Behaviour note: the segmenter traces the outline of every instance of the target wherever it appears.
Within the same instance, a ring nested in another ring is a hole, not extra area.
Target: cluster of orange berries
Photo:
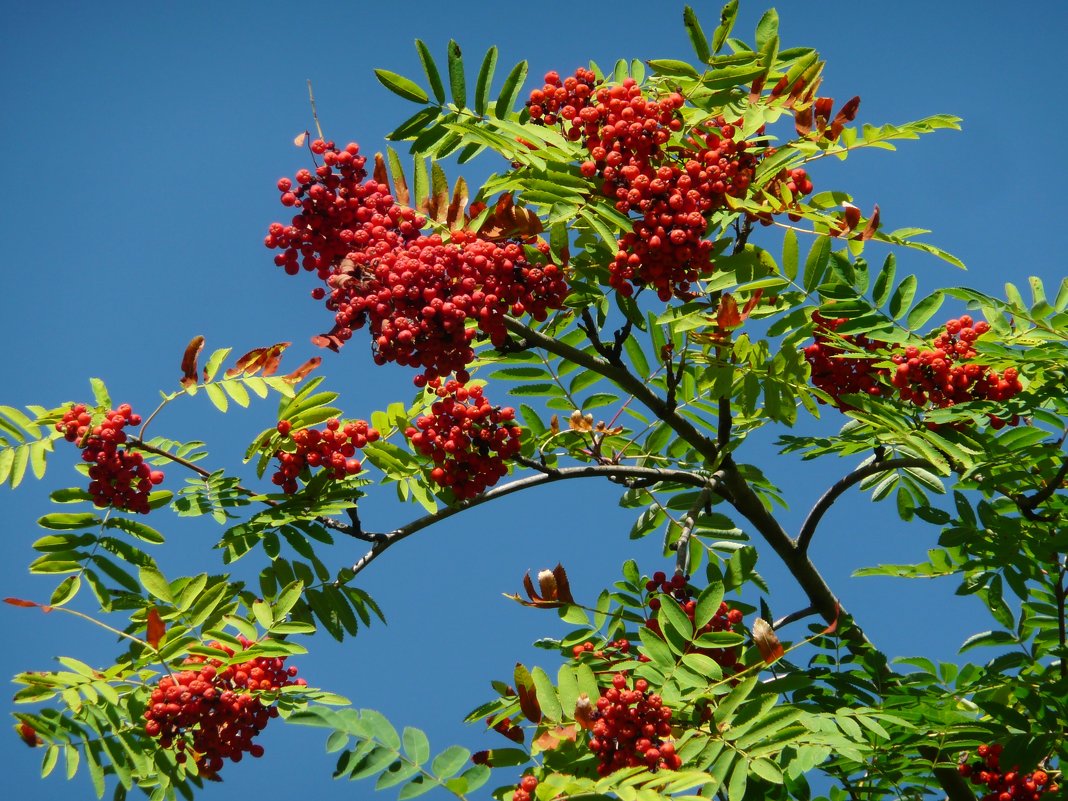
[[[947,408],[963,402],[978,400],[1005,401],[1023,390],[1016,368],[1008,368],[1001,373],[973,360],[978,355],[973,343],[989,330],[989,324],[966,315],[947,321],[943,331],[934,338],[929,348],[896,345],[889,347],[894,370],[878,366],[879,357],[845,356],[850,351],[861,350],[876,354],[881,350],[880,345],[863,336],[835,335],[836,329],[846,322],[846,318],[829,319],[817,314],[812,317],[816,324],[815,343],[804,348],[804,355],[810,365],[813,384],[832,396],[840,408],[851,408],[840,396],[852,393],[865,393],[876,396],[891,394],[896,387],[899,399],[919,407]],[[1018,421],[1015,417],[1008,420],[990,414],[990,423],[995,429]]]
[[[362,419],[344,424],[336,418],[330,418],[322,430],[303,428],[292,432],[290,422],[282,419],[276,427],[285,445],[274,453],[279,462],[279,468],[272,477],[272,482],[280,487],[284,493],[292,494],[297,491],[296,479],[305,469],[321,467],[335,480],[360,473],[362,466],[361,460],[355,458],[356,451],[379,439],[381,434]],[[294,449],[286,451],[287,439],[292,441]]]
[[[149,512],[148,498],[153,486],[160,484],[164,478],[163,471],[152,471],[140,453],[122,447],[127,441],[127,434],[122,430],[128,425],[141,425],[141,416],[133,413],[130,404],[122,404],[118,408],[109,410],[98,424],[93,425],[91,412],[85,404],[73,404],[55,426],[67,441],[82,444],[82,460],[90,464],[88,491],[97,507],[107,507],[145,514]]]
[[[1024,774],[1017,769],[1001,772],[1000,757],[1003,750],[1001,744],[979,745],[976,751],[976,758],[970,762],[966,756],[957,767],[961,775],[970,779],[973,785],[985,785],[988,791],[981,797],[980,801],[1039,801],[1041,796],[1046,793],[1056,793],[1060,787],[1052,782],[1047,771],[1040,769]]]
[[[597,773],[604,776],[626,767],[644,766],[653,769],[677,770],[681,765],[681,760],[670,737],[673,711],[665,705],[659,695],[649,692],[648,681],[640,678],[632,682],[627,671],[620,671],[613,676],[611,687],[603,689],[596,703],[588,746],[598,758]]]
[[[467,381],[466,367],[475,359],[471,342],[478,329],[497,345],[505,341],[504,314],[527,314],[544,321],[549,310],[562,308],[568,289],[561,269],[547,258],[548,247],[530,250],[515,242],[495,243],[468,232],[457,231],[446,244],[439,235],[421,235],[426,218],[396,203],[387,185],[366,177],[365,162],[354,142],[339,150],[332,141],[314,140],[311,151],[324,157],[314,172],[304,169],[296,173],[296,183],[285,177],[278,184],[283,205],[301,208],[289,226],[273,222],[265,240],[266,247],[284,250],[274,260],[289,273],[313,270],[324,284],[311,293],[334,312],[334,328],[317,340],[335,349],[351,338],[353,331],[368,326],[377,364],[392,362],[422,370],[416,384],[454,373],[463,384]]]
[[[422,416],[404,432],[415,449],[432,460],[436,466],[431,472],[430,478],[440,486],[450,488],[458,500],[470,498],[496,483],[507,471],[506,460],[519,454],[521,429],[511,423],[516,415],[513,408],[492,406],[484,396],[481,386],[465,387],[451,380],[443,384],[438,378],[427,383],[427,389],[440,398],[431,405],[431,414]]]
[[[652,286],[662,300],[689,296],[691,284],[712,271],[711,244],[704,236],[710,213],[726,206],[728,196],[741,197],[749,188],[761,157],[748,141],[738,139],[739,129],[721,116],[695,130],[680,146],[668,147],[672,134],[682,129],[683,96],[675,91],[658,98],[649,98],[631,77],[612,87],[600,87],[592,71],[581,68],[563,81],[555,71],[546,74],[544,87],[533,91],[527,104],[531,119],[544,125],[559,124],[569,140],[582,140],[590,157],[580,168],[586,177],[602,177],[601,191],[625,214],[637,212],[630,231],[619,241],[617,254],[610,268],[609,284],[626,296],[633,293],[635,286]],[[781,173],[776,179],[798,197],[812,191],[812,185],[803,169]]]
[[[191,756],[200,776],[215,777],[228,757],[233,762],[240,761],[244,753],[259,758],[265,749],[252,741],[279,712],[276,708],[265,704],[257,692],[271,692],[287,686],[305,686],[305,680],[295,678],[296,668],[284,666],[284,657],[259,657],[237,664],[224,666],[221,660],[195,655],[183,661],[189,669],[161,678],[157,687],[152,691],[148,707],[144,713],[146,735],[159,739],[161,747],[175,750],[177,763],[184,764]],[[234,656],[234,649],[213,641],[210,646]],[[239,639],[244,650],[253,643],[245,637]]]

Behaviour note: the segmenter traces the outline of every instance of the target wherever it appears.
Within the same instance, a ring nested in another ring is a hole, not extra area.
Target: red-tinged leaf
[[[375,164],[373,172],[373,177],[375,181],[381,184],[390,185],[387,168],[383,154],[376,151],[374,159]]]
[[[292,383],[296,383],[302,380],[322,363],[322,357],[312,357],[295,370],[282,377]]]
[[[303,146],[309,134],[309,131],[304,131],[296,136],[293,141],[294,145],[299,148]]]
[[[573,742],[577,739],[578,727],[572,724],[566,725],[556,725],[553,729],[545,731],[538,737],[532,741],[532,745],[539,751],[549,751],[554,750],[567,742]]]
[[[20,722],[17,728],[18,735],[29,747],[34,748],[43,744],[43,742],[37,734],[36,730],[29,724],[25,722]]]
[[[35,602],[27,600],[11,597],[3,599],[5,603],[15,606],[30,608],[40,607],[41,605]]]
[[[327,348],[335,352],[339,352],[342,341],[339,337],[329,334],[324,334],[312,337],[311,342],[318,347]]]
[[[875,234],[880,225],[880,212],[878,204],[876,204],[873,212],[865,228],[860,235],[860,241],[866,241],[872,238]]]
[[[844,104],[832,121],[830,131],[830,138],[835,141],[840,134],[846,123],[854,120],[860,103],[860,96],[855,96]]]
[[[795,112],[795,129],[798,135],[802,137],[806,137],[811,133],[812,129],[813,116],[811,106],[806,107]]]
[[[861,210],[856,206],[847,202],[842,203],[844,211],[842,220],[845,226],[845,231],[851,231],[855,229],[859,223],[861,218]]]
[[[761,618],[755,618],[752,627],[752,633],[753,639],[765,663],[770,665],[782,657],[785,652],[781,643],[769,624]]]
[[[763,288],[756,290],[747,301],[741,312],[741,316],[743,321],[748,318],[748,317],[752,311],[759,302],[763,293]]]
[[[569,582],[566,572],[561,563],[559,563],[554,569],[553,574],[556,580],[557,592],[557,597],[559,600],[569,604],[575,603],[573,596],[570,589]]]
[[[198,383],[198,361],[199,355],[203,348],[205,343],[205,338],[199,334],[190,341],[185,350],[181,364],[183,375],[180,382],[183,387],[191,386]]]
[[[814,124],[817,131],[824,132],[826,129],[830,120],[830,114],[833,108],[833,98],[827,97],[817,97],[813,103]]]
[[[241,374],[251,375],[263,369],[263,376],[269,376],[276,372],[281,353],[292,343],[284,342],[261,348],[253,349],[239,358],[234,367],[226,371],[225,378],[232,378]]]
[[[146,628],[147,628],[146,640],[153,649],[156,649],[165,632],[166,627],[157,609],[154,607],[148,612]]]
[[[528,598],[533,601],[540,600],[541,599],[534,587],[529,571],[524,575],[523,582],[524,588],[527,593]]]
[[[536,691],[533,679],[530,673],[521,663],[517,663],[514,672],[514,682],[516,686],[521,711],[528,721],[535,723],[541,722],[542,714],[536,695]]]
[[[731,330],[742,325],[743,319],[738,309],[737,303],[730,293],[725,293],[720,300],[719,308],[717,311],[717,321],[718,327],[722,330]]]
[[[458,177],[455,183],[451,201],[448,208],[446,220],[448,226],[451,231],[462,227],[465,220],[465,211],[469,198],[469,193],[467,185],[465,181],[462,177]]]
[[[428,214],[434,220],[440,223],[445,223],[448,217],[450,198],[447,179],[443,170],[437,162],[432,162],[431,169],[431,190],[428,200]]]
[[[840,605],[836,605],[835,616],[833,621],[820,633],[823,635],[833,634],[837,630],[840,614]]]
[[[764,87],[766,80],[766,76],[761,76],[752,82],[749,98],[751,103],[755,104],[758,100]]]
[[[594,703],[591,701],[587,693],[581,693],[577,700],[574,714],[574,718],[578,726],[584,729],[588,730],[592,728],[594,724],[593,714],[596,710]]]

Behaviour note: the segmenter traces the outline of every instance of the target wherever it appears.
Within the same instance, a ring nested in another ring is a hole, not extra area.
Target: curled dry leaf
[[[554,750],[567,742],[573,742],[577,739],[578,727],[573,724],[563,725],[559,724],[550,729],[549,728],[531,742],[536,752],[539,751],[549,751]]]
[[[187,387],[192,386],[198,383],[198,361],[199,355],[203,348],[205,343],[205,338],[199,334],[191,340],[187,346],[183,355],[181,364],[181,368],[183,375],[180,382],[183,387]]]
[[[296,136],[293,141],[294,145],[299,148],[303,146],[309,134],[309,131],[304,131]]]
[[[761,618],[756,618],[752,625],[752,634],[754,642],[760,652],[765,663],[770,665],[785,655],[785,651],[780,641],[769,623]]]

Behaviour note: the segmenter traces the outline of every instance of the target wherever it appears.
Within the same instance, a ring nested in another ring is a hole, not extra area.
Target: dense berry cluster
[[[544,87],[533,91],[527,104],[532,120],[548,125],[559,124],[569,139],[583,141],[590,158],[581,165],[583,175],[602,178],[601,190],[624,213],[638,213],[631,230],[619,242],[617,255],[610,267],[610,284],[626,296],[637,286],[652,286],[662,300],[689,296],[691,284],[712,270],[711,243],[704,239],[710,213],[725,206],[728,196],[740,197],[748,190],[761,157],[748,141],[740,139],[737,126],[720,117],[690,133],[681,144],[669,145],[672,134],[682,129],[683,96],[675,91],[658,98],[648,97],[631,77],[612,87],[599,87],[593,72],[581,69],[563,81],[555,71],[546,75]],[[774,185],[786,185],[794,197],[812,192],[812,185],[804,171],[799,169],[777,175]]]
[[[300,170],[295,183],[285,178],[279,182],[283,205],[301,207],[289,226],[273,223],[264,244],[285,251],[274,259],[292,275],[302,268],[315,272],[325,285],[312,291],[334,314],[335,326],[323,339],[334,348],[351,338],[353,331],[368,326],[376,363],[393,362],[422,370],[417,383],[454,373],[465,384],[467,367],[474,359],[472,341],[479,330],[495,344],[505,341],[504,314],[527,314],[544,321],[549,309],[561,309],[568,290],[561,268],[545,259],[547,245],[538,255],[516,242],[494,243],[471,233],[457,231],[447,243],[438,235],[420,235],[426,218],[396,204],[387,185],[367,178],[363,159],[354,143],[339,151],[332,143],[316,140],[311,148],[325,160],[315,171]]]
[[[539,783],[538,779],[532,775],[527,775],[522,778],[512,796],[512,801],[531,801],[534,793]]]
[[[1039,769],[1025,774],[1016,769],[1002,772],[1000,765],[1000,756],[1003,750],[1000,744],[978,746],[974,760],[970,761],[966,758],[959,764],[959,772],[975,785],[986,785],[987,791],[979,801],[1038,801],[1044,793],[1057,793],[1059,787],[1051,781],[1049,774],[1045,770]]]
[[[93,425],[93,415],[85,404],[74,404],[55,426],[67,441],[79,443],[83,447],[82,459],[90,464],[88,489],[96,506],[148,514],[149,510],[148,498],[153,486],[162,483],[164,476],[163,472],[151,470],[140,453],[122,447],[127,441],[127,434],[122,430],[128,425],[136,426],[141,423],[141,415],[134,414],[129,404],[122,404],[116,409],[109,410],[97,424]]]
[[[272,477],[272,482],[281,487],[282,491],[291,494],[297,491],[296,479],[305,469],[321,467],[335,480],[360,473],[362,466],[360,460],[354,458],[357,450],[362,449],[367,443],[377,441],[381,434],[364,420],[344,423],[333,417],[327,421],[323,430],[304,428],[293,431],[288,420],[278,422],[278,430],[284,446],[274,453],[279,462],[279,468]],[[290,441],[293,445],[293,451],[285,449]]]
[[[813,384],[831,395],[842,409],[851,407],[840,398],[844,394],[891,395],[896,388],[899,399],[919,407],[947,408],[963,402],[978,400],[1005,401],[1023,390],[1016,368],[1009,368],[1001,373],[973,360],[978,355],[973,343],[989,330],[989,325],[965,315],[947,322],[943,331],[934,338],[929,348],[896,345],[888,347],[895,370],[877,366],[879,359],[842,355],[859,349],[873,353],[881,349],[879,345],[862,336],[835,336],[834,331],[845,322],[845,318],[828,319],[816,314],[813,318],[816,323],[815,343],[804,348],[804,354],[812,369]],[[989,423],[997,429],[1007,422],[1016,423],[1016,417],[1007,421],[991,414]]]
[[[422,416],[404,433],[417,451],[431,458],[436,466],[431,472],[431,479],[440,486],[450,488],[457,499],[470,498],[496,483],[507,471],[505,460],[519,454],[521,428],[510,424],[514,419],[514,410],[510,407],[493,407],[484,396],[481,386],[465,387],[451,380],[443,384],[438,378],[428,382],[427,389],[440,398],[431,405],[431,414]]]
[[[804,355],[811,368],[811,380],[813,385],[834,397],[840,408],[853,408],[839,397],[843,395],[864,393],[878,397],[888,390],[885,383],[886,370],[876,366],[879,359],[843,354],[856,352],[852,349],[848,351],[840,344],[844,340],[857,350],[878,353],[880,345],[864,336],[851,336],[835,337],[834,332],[846,322],[846,318],[827,318],[816,312],[812,318],[816,325],[814,336],[815,342],[804,349]]]
[[[673,742],[667,739],[671,736],[672,710],[664,705],[660,696],[649,692],[648,682],[644,679],[631,680],[627,672],[617,672],[612,679],[612,686],[602,690],[601,697],[597,700],[588,748],[598,757],[598,774],[604,776],[622,768],[643,766],[653,769],[677,770],[682,765]]]
[[[678,573],[669,579],[663,571],[657,571],[646,584],[647,592],[660,594],[648,598],[647,605],[654,614],[647,620],[645,625],[659,635],[663,636],[659,622],[655,615],[665,601],[678,603],[691,622],[695,621],[697,601],[693,599],[684,577]],[[721,602],[718,609],[711,619],[694,632],[694,639],[711,632],[731,631],[743,621],[743,613],[738,609],[733,609],[725,602]],[[709,648],[692,645],[690,651],[708,656],[715,661],[729,674],[743,668],[740,658],[740,648]]]
[[[278,713],[276,708],[265,705],[255,691],[274,691],[282,687],[305,684],[304,679],[295,679],[296,668],[284,666],[284,657],[258,657],[241,663],[224,666],[220,660],[194,655],[183,662],[189,669],[163,677],[151,694],[149,706],[144,713],[146,734],[158,739],[162,748],[175,749],[178,763],[185,763],[191,756],[201,776],[215,777],[227,757],[237,763],[246,752],[255,758],[263,755],[263,747],[252,741]],[[213,641],[211,647],[223,649],[232,657],[234,650]],[[242,646],[247,648],[252,642],[241,637]]]

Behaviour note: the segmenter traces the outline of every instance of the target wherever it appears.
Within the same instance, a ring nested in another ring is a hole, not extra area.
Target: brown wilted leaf
[[[306,376],[320,365],[322,361],[322,357],[312,357],[296,369],[282,377],[287,381],[291,383],[297,383],[305,378]]]
[[[880,225],[880,210],[878,204],[875,204],[873,212],[860,236],[860,241],[869,241],[875,234]]]
[[[380,152],[376,152],[374,158],[374,167],[372,176],[375,181],[388,187],[390,184],[388,172],[383,154]]]
[[[180,382],[183,387],[188,387],[198,383],[198,361],[199,355],[205,343],[205,338],[199,334],[191,340],[187,346],[183,355],[181,364],[181,368],[183,375]]]
[[[587,693],[581,693],[577,700],[574,714],[574,718],[577,724],[582,728],[588,730],[592,728],[594,723],[593,714],[596,710],[594,704],[589,697]]]
[[[448,217],[450,201],[448,182],[443,170],[437,162],[432,162],[431,169],[431,189],[428,201],[428,215],[437,222],[445,223]]]
[[[798,135],[802,137],[806,137],[812,132],[813,115],[811,105],[795,111],[795,129]]]
[[[580,410],[574,410],[569,418],[569,428],[575,431],[588,432],[593,430],[593,419],[592,415],[583,415]]]
[[[524,588],[530,601],[525,601],[517,595],[505,595],[525,606],[543,608],[558,608],[565,605],[574,603],[566,571],[560,563],[553,569],[540,571],[538,575],[539,587],[536,591],[528,570],[523,579]]]
[[[556,414],[552,414],[550,421],[550,431],[554,436],[560,434],[560,429],[559,416]]]
[[[548,729],[538,737],[532,741],[532,746],[538,751],[549,751],[554,750],[567,742],[573,742],[577,739],[578,727],[572,724],[564,725],[559,724],[550,729]]]
[[[501,195],[491,212],[479,228],[478,233],[485,239],[496,241],[514,238],[531,239],[543,231],[540,219],[530,210],[515,206],[510,192]],[[477,214],[473,206],[472,213]]]
[[[156,607],[153,607],[148,613],[146,623],[146,642],[154,649],[158,648],[159,643],[165,633],[166,627]]]
[[[453,191],[452,198],[447,211],[446,222],[450,230],[462,229],[466,220],[465,215],[466,208],[469,198],[469,191],[465,180],[462,176],[457,178]]]
[[[839,622],[840,612],[840,604],[836,605],[835,616],[834,620],[821,632],[822,635],[826,635],[835,633]]]
[[[521,663],[517,663],[514,672],[514,679],[521,711],[528,721],[535,723],[541,722],[542,714],[536,695],[535,686],[531,674]]]
[[[15,606],[29,608],[34,608],[41,605],[32,601],[11,597],[3,599],[5,603]]]
[[[827,137],[833,141],[837,139],[841,133],[846,123],[854,120],[861,100],[859,96],[855,96],[845,103],[835,116],[831,124]]]
[[[311,342],[319,347],[326,348],[338,353],[343,342],[338,336],[331,332],[311,337]]]
[[[783,646],[769,623],[761,618],[756,618],[752,625],[752,633],[753,639],[765,663],[769,665],[781,658],[785,652]]]
[[[296,136],[293,141],[294,145],[299,148],[303,146],[309,133],[308,131],[304,131]]]
[[[284,342],[261,348],[253,349],[239,358],[234,367],[226,371],[225,378],[231,378],[241,374],[252,375],[262,370],[264,376],[271,376],[277,370],[281,354],[292,343]]]

